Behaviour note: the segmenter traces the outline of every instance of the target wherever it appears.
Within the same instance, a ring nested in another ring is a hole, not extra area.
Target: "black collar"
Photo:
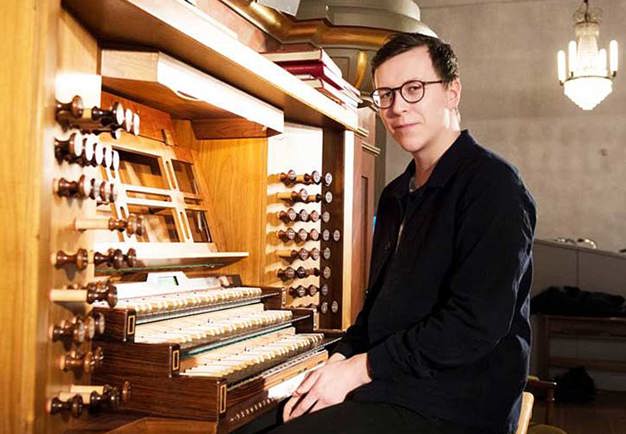
[[[473,149],[477,144],[467,130],[463,130],[458,137],[440,158],[428,180],[424,186],[425,189],[430,188],[439,188],[444,186],[451,177],[457,170],[462,162],[470,155]],[[408,188],[410,179],[415,173],[415,162],[412,158],[404,173],[397,178],[390,187],[393,195],[399,198],[408,193]]]

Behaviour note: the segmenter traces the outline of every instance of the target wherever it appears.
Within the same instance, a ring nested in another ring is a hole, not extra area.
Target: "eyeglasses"
[[[424,96],[425,92],[425,87],[430,84],[443,83],[443,80],[431,81],[412,80],[394,88],[384,87],[375,89],[371,94],[371,97],[375,106],[381,109],[385,109],[390,107],[393,105],[395,98],[395,93],[399,90],[402,97],[406,102],[411,104],[419,102]]]

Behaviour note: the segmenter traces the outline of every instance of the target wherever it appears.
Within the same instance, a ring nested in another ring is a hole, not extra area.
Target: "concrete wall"
[[[615,81],[613,93],[591,112],[583,112],[563,94],[556,77],[556,51],[567,47],[568,41],[574,37],[572,15],[580,2],[567,0],[477,2],[472,0],[418,0],[422,13],[422,20],[444,39],[451,42],[459,58],[463,88],[461,108],[463,123],[482,144],[500,154],[517,166],[538,203],[537,237],[549,239],[562,236],[571,238],[586,237],[594,239],[602,250],[616,251],[626,247],[626,71],[623,54],[626,47],[626,0],[598,0],[591,3],[604,9],[604,17],[600,26],[600,45],[607,48],[609,39],[617,39],[620,44],[620,71]],[[391,180],[403,170],[410,157],[389,138],[386,155],[386,181]]]

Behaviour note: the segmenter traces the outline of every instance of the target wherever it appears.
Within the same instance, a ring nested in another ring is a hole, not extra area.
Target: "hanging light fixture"
[[[584,0],[574,15],[576,41],[569,41],[567,59],[564,51],[560,50],[557,54],[557,66],[559,83],[563,86],[565,95],[584,110],[591,110],[608,96],[612,91],[613,80],[616,75],[618,67],[618,43],[614,40],[609,42],[609,56],[605,48],[598,50],[599,20],[602,11],[598,8],[590,9],[588,0]]]

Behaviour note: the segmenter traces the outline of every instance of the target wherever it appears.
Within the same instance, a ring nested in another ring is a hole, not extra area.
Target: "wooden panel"
[[[353,262],[351,293],[350,323],[354,322],[363,305],[368,281],[372,242],[373,221],[375,208],[375,168],[376,156],[362,146],[364,142],[362,138],[357,138],[355,153],[355,172],[353,226],[352,238]]]
[[[196,156],[195,163],[203,177],[208,193],[206,199],[212,203],[211,227],[216,229],[221,238],[215,240],[219,251],[247,251],[251,255],[236,265],[225,268],[223,272],[240,274],[244,282],[251,284],[262,282],[262,276],[265,247],[265,222],[267,171],[266,167],[267,139],[215,140],[194,140],[187,135],[187,140],[191,142]],[[185,128],[181,123],[175,123],[178,133]]]
[[[332,252],[330,260],[320,260],[320,267],[329,266],[332,271],[331,278],[327,281],[321,279],[320,284],[327,283],[329,287],[329,293],[325,296],[320,295],[320,305],[326,301],[329,307],[327,314],[320,314],[319,321],[319,328],[342,328],[342,316],[350,307],[350,301],[345,299],[343,291],[345,278],[350,269],[349,265],[344,263],[344,241],[346,236],[344,223],[345,213],[344,201],[353,199],[344,197],[347,192],[345,188],[345,149],[343,132],[325,128],[323,136],[323,162],[322,173],[330,172],[333,176],[333,181],[330,187],[323,189],[322,194],[326,191],[330,191],[334,197],[332,203],[324,205],[322,211],[328,211],[331,216],[329,223],[322,222],[321,227],[322,231],[328,229],[332,235],[330,241],[322,241],[320,249],[330,248]],[[340,230],[341,236],[340,241],[333,241],[332,234],[335,230]],[[335,301],[339,306],[338,312],[333,312],[330,308]]]
[[[164,416],[216,421],[218,419],[219,411],[219,393],[220,381],[207,377],[175,377],[171,378],[118,375],[102,375],[96,372],[93,376],[94,382],[98,384],[116,384],[126,380],[130,382],[132,389],[132,397],[125,406],[126,409]]]
[[[232,118],[230,119],[213,119],[197,120],[192,122],[193,130],[197,139],[225,139],[248,138],[264,138],[274,134],[273,130],[270,130],[260,125],[245,120]]]
[[[105,360],[102,367],[97,371],[102,375],[117,373],[123,373],[126,375],[158,377],[163,378],[171,377],[173,373],[177,373],[181,365],[173,366],[173,362],[180,362],[180,350],[178,345],[172,344],[150,344],[97,341],[96,345],[101,347],[105,356]],[[178,352],[178,356],[174,356],[175,352]],[[172,359],[178,357],[176,361]]]
[[[55,93],[57,98],[65,102],[73,95],[79,94],[87,107],[99,105],[101,88],[97,72],[98,45],[94,38],[67,12],[62,11],[57,15],[58,23],[57,43],[58,47],[58,60],[55,81]],[[74,229],[73,224],[75,218],[92,218],[96,216],[96,203],[92,200],[70,200],[54,195],[48,186],[45,197],[49,206],[48,223],[51,230],[48,247],[50,253],[60,250],[73,252],[80,248],[89,248],[93,243],[94,231],[79,232]],[[47,373],[46,387],[38,392],[47,400],[61,392],[67,392],[71,384],[90,384],[89,375],[72,372],[60,371],[58,359],[70,349],[58,342],[52,343],[47,338],[49,350],[45,361]],[[92,264],[82,271],[59,269],[52,266],[49,260],[44,262],[43,272],[48,275],[54,288],[60,288],[72,284],[83,284],[94,281],[94,269]],[[76,164],[61,163],[51,158],[46,163],[46,171],[54,178],[78,179],[82,175],[103,179],[98,169],[91,167],[81,167]],[[47,432],[53,433],[62,432],[73,421],[65,415],[46,416],[44,422]],[[50,304],[48,312],[48,327],[73,317],[72,313],[58,305]],[[52,123],[52,132],[57,139],[67,137],[67,132],[63,132],[58,124]],[[86,342],[72,347],[85,352],[89,351],[91,343]],[[43,145],[46,152],[53,149],[53,140],[46,140]],[[91,419],[87,414],[82,423],[89,424]]]
[[[49,273],[47,242],[49,234],[46,206],[50,193],[48,187],[52,176],[42,170],[42,161],[53,161],[52,147],[46,148],[42,144],[51,139],[51,133],[44,129],[54,123],[49,108],[54,97],[53,80],[56,44],[47,32],[56,33],[58,6],[53,2],[27,1],[18,2],[1,2],[0,7],[0,22],[6,34],[0,39],[0,50],[4,58],[0,75],[0,122],[3,132],[2,147],[11,153],[0,162],[0,193],[4,199],[0,211],[0,237],[3,247],[0,269],[3,280],[0,290],[3,302],[0,306],[0,326],[3,331],[3,343],[0,347],[0,365],[11,375],[3,375],[0,381],[0,392],[3,397],[0,403],[0,432],[13,433],[44,432],[43,417],[45,379],[46,347],[45,342],[47,311],[47,288],[50,283],[44,270]]]

